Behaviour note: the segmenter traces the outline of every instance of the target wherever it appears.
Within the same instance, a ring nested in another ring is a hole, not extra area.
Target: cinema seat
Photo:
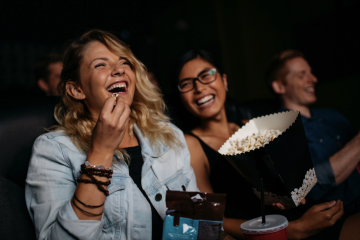
[[[16,184],[22,188],[24,188],[27,170],[31,154],[32,146],[36,138],[47,131],[44,129],[50,127],[56,123],[53,117],[54,107],[58,100],[56,97],[40,97],[42,98],[28,99],[18,99],[2,100],[0,103],[0,150],[1,154],[0,161],[0,175]]]
[[[24,187],[33,143],[38,136],[47,131],[44,129],[50,127],[56,123],[53,117],[54,109],[55,104],[58,102],[58,98],[52,97],[43,97],[34,99],[12,99],[0,101],[0,150],[1,154],[0,161],[0,211],[1,215],[0,222],[0,239],[23,240],[31,240],[36,239],[34,227],[26,208]]]
[[[0,222],[0,239],[9,240],[36,240],[34,227],[27,210],[25,202],[25,194],[23,189],[9,180],[4,178],[5,177],[0,176],[0,211],[1,215]]]

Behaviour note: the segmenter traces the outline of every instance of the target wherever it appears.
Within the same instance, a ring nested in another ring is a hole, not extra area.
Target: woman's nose
[[[200,80],[196,80],[195,79],[194,84],[195,91],[200,92],[206,87],[206,86],[199,81]]]
[[[113,70],[113,74],[111,75],[117,76],[115,75],[120,75],[124,74],[125,70],[123,66],[119,64],[115,64]]]

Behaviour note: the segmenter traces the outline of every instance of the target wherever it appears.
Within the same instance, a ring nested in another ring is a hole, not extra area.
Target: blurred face
[[[311,73],[311,68],[305,59],[301,57],[297,57],[287,61],[285,67],[287,68],[288,72],[285,77],[284,90],[283,98],[287,99],[287,100],[299,105],[306,106],[315,102],[316,102],[315,89],[315,85],[317,82],[317,78]]]
[[[226,96],[226,89],[227,85],[226,78],[225,74],[222,79],[219,73],[217,73],[216,80],[208,84],[203,84],[199,81],[195,81],[194,89],[188,92],[184,93],[180,93],[181,100],[186,108],[193,114],[198,117],[203,119],[212,118],[216,116],[224,109],[224,105]],[[195,58],[184,65],[180,73],[178,81],[188,78],[196,78],[201,73],[205,70],[209,70],[215,68],[215,67],[208,62],[200,58]]]
[[[147,72],[148,79],[149,79],[152,84],[158,87],[159,87],[159,84],[154,74],[155,73],[149,72]]]
[[[94,117],[98,117],[101,110],[106,99],[116,93],[124,99],[127,105],[131,106],[133,100],[135,89],[135,76],[128,60],[110,51],[106,46],[99,42],[94,42],[89,44],[89,45],[85,51],[82,63],[80,69],[80,76],[81,88],[85,102]]]
[[[50,73],[48,79],[48,90],[47,95],[54,96],[59,96],[59,91],[58,93],[57,87],[60,81],[61,72],[63,67],[63,66],[62,62],[57,62],[55,63],[49,64],[48,69]]]

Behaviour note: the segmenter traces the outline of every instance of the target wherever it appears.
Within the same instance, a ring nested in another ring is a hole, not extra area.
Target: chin
[[[219,113],[220,112],[212,111],[202,111],[201,113],[197,112],[195,115],[201,119],[211,119],[216,118],[216,117]]]
[[[306,104],[304,105],[309,105],[314,104],[317,100],[317,98],[315,97],[311,98],[310,98],[305,101]]]

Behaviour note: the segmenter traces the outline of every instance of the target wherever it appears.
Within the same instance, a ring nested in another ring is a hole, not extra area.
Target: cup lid
[[[288,221],[285,216],[277,215],[266,215],[265,217],[266,223],[262,225],[262,217],[255,218],[241,224],[240,228],[244,234],[267,234],[277,232],[284,229],[288,226]]]

